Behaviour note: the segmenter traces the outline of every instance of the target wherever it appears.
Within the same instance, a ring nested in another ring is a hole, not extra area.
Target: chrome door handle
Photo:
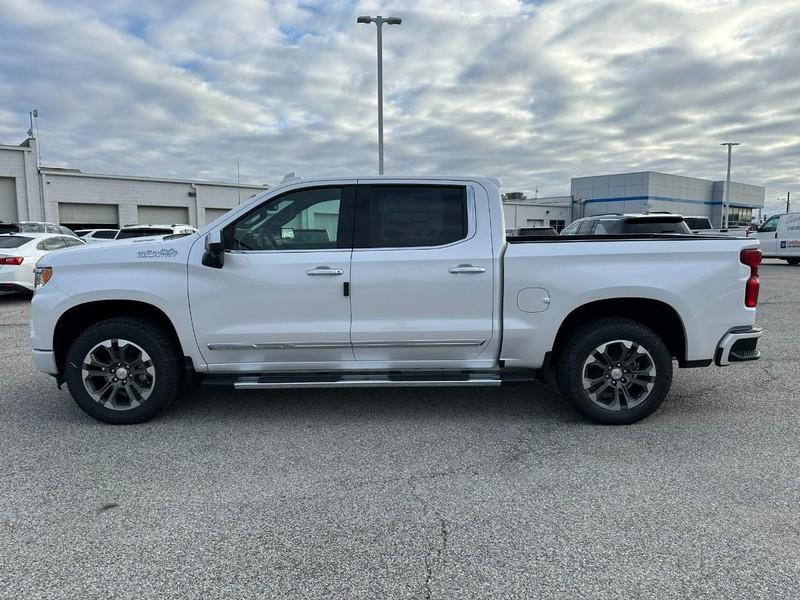
[[[479,267],[467,264],[462,264],[455,267],[450,267],[448,272],[455,274],[465,273],[468,274],[475,274],[482,273],[486,271],[486,267]]]
[[[331,268],[327,266],[320,266],[306,271],[307,275],[312,276],[338,276],[343,274],[343,269]]]

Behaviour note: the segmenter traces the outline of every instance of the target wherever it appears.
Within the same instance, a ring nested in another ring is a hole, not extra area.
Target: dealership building
[[[0,221],[46,221],[65,225],[73,229],[90,228],[113,228],[133,223],[184,224],[201,227],[266,188],[267,186],[243,185],[202,181],[83,173],[79,170],[37,166],[36,140],[30,138],[18,146],[0,144]]]
[[[73,229],[116,227],[132,223],[187,224],[200,228],[266,188],[262,186],[135,176],[92,174],[70,169],[38,166],[35,138],[29,138],[19,145],[0,145],[0,221],[48,221],[65,225]],[[721,226],[721,214],[726,182],[647,171],[573,178],[569,196],[528,199],[520,192],[504,193],[503,200],[506,229],[549,225],[559,230],[577,218],[610,213],[638,213],[663,211],[690,216],[708,216],[715,227]],[[730,226],[748,226],[764,207],[765,187],[730,182]]]
[[[723,201],[725,197],[726,181],[716,181],[661,173],[650,171],[640,172],[572,178],[571,183],[571,193],[573,204],[572,220],[585,216],[613,213],[639,213],[664,211],[689,216],[708,216],[715,227],[721,227]],[[760,186],[730,182],[730,202],[729,223],[730,227],[750,225],[754,216],[759,217],[765,201],[765,188]]]

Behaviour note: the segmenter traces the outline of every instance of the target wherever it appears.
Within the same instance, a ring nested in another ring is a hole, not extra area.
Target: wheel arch
[[[672,306],[660,300],[634,297],[620,297],[589,302],[574,309],[569,313],[560,326],[553,343],[552,354],[554,361],[559,356],[564,344],[571,334],[583,324],[599,318],[624,318],[638,322],[650,328],[664,341],[672,356],[676,358],[680,366],[687,366],[687,339],[685,326],[678,312]]]
[[[169,317],[159,308],[150,303],[134,300],[99,300],[76,305],[64,312],[59,318],[54,329],[53,340],[53,350],[59,373],[63,373],[66,357],[71,343],[80,333],[90,326],[104,320],[116,317],[143,317],[158,323],[173,340],[178,348],[185,354],[175,327]]]

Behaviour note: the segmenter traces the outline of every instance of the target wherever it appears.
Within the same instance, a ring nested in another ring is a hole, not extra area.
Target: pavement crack
[[[430,505],[417,490],[415,486],[415,478],[409,481],[412,494],[422,507],[424,512],[432,512],[438,525],[435,535],[429,539],[428,550],[423,560],[425,569],[423,586],[425,599],[430,600],[433,594],[432,583],[435,575],[445,564],[450,534],[447,521],[438,510]]]

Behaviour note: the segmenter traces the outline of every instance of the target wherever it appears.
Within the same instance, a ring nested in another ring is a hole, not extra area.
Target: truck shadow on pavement
[[[451,388],[435,387],[427,388],[343,389],[335,390],[321,389],[254,391],[235,391],[201,387],[187,392],[160,417],[161,421],[174,419],[242,421],[317,419],[355,420],[375,418],[387,420],[447,420],[451,419],[512,420],[516,419],[567,422],[580,421],[579,417],[552,387],[540,384],[501,388]]]

